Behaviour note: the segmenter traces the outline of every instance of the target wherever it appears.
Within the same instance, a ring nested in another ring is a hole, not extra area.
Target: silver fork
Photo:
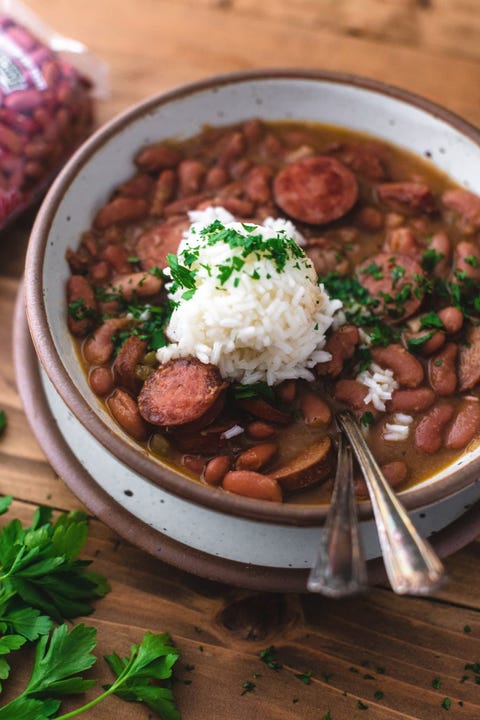
[[[364,438],[356,417],[349,411],[342,411],[336,414],[336,421],[349,439],[366,482],[374,513],[386,571],[392,588],[396,593],[403,594],[426,595],[432,593],[443,583],[445,576],[443,565],[429,543],[417,532],[408,515],[383,475]]]
[[[332,597],[341,597],[356,594],[365,589],[367,582],[366,566],[361,549],[353,483],[353,468],[351,447],[340,432],[339,437],[337,467],[331,503],[325,526],[324,535],[320,544],[316,561],[310,572],[307,582],[308,590]]]

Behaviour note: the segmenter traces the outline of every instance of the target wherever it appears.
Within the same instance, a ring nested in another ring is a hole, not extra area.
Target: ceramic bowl
[[[268,71],[216,77],[176,89],[140,103],[103,127],[82,146],[55,181],[41,208],[32,233],[27,259],[25,281],[28,320],[37,355],[51,387],[91,443],[92,453],[101,446],[128,473],[194,507],[211,510],[227,518],[243,518],[259,523],[300,528],[322,526],[328,509],[325,505],[313,506],[269,503],[233,495],[202,485],[150,456],[121,430],[89,388],[66,325],[65,284],[70,271],[64,257],[67,247],[77,247],[81,232],[89,228],[96,211],[104,203],[120,180],[132,174],[132,157],[140,146],[165,138],[194,136],[205,124],[225,126],[254,116],[269,120],[307,120],[341,126],[369,134],[426,157],[458,183],[480,194],[480,132],[448,111],[410,93],[370,80],[342,74],[304,71]],[[448,468],[401,494],[404,504],[412,511],[442,501],[471,486],[478,472],[480,451],[478,447],[465,454]],[[360,516],[366,522],[371,520],[371,505],[366,502],[360,504]]]

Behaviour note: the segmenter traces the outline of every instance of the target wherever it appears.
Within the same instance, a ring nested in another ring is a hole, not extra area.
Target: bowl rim
[[[227,85],[243,84],[250,81],[289,80],[304,80],[339,84],[374,92],[418,108],[430,115],[445,122],[480,146],[480,130],[453,112],[429,100],[409,91],[377,80],[342,72],[305,69],[274,69],[244,71],[217,75],[180,86],[152,96],[129,108],[106,123],[81,145],[56,178],[38,212],[30,237],[25,266],[25,292],[28,323],[37,355],[54,387],[75,417],[95,436],[97,440],[128,467],[168,491],[192,502],[209,507],[220,512],[272,523],[298,526],[323,525],[329,505],[307,505],[262,501],[244,497],[206,486],[160,462],[151,459],[143,448],[131,446],[123,440],[123,431],[113,432],[79,392],[60,356],[50,335],[43,297],[43,265],[50,229],[65,191],[98,149],[107,143],[112,136],[134,121],[160,106],[196,93]],[[476,477],[472,462],[448,476],[425,486],[414,486],[401,493],[402,502],[407,509],[422,507],[451,495],[469,485]],[[358,504],[360,519],[370,519],[373,513],[371,503],[367,501]]]

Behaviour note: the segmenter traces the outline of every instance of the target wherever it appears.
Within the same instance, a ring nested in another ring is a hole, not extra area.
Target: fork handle
[[[374,513],[386,571],[393,590],[400,594],[426,595],[437,589],[444,580],[445,572],[441,562],[429,543],[417,531],[403,507],[386,480],[362,434],[357,419],[350,411],[340,411],[335,418],[349,439],[365,479]]]

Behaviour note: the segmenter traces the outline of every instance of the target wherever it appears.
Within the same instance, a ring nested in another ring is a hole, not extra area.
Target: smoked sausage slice
[[[214,406],[217,414],[221,411],[223,403],[221,400],[227,385],[222,379],[218,368],[211,364],[205,364],[193,357],[186,357],[172,360],[159,368],[146,380],[138,397],[138,405],[142,417],[150,423],[160,426],[177,426],[198,421],[205,416]],[[209,415],[209,421],[213,421],[213,417]]]
[[[269,476],[278,481],[282,488],[288,492],[293,492],[318,483],[327,479],[331,474],[333,467],[333,462],[332,445],[330,437],[326,436],[322,441],[313,444],[307,447],[296,456],[282,466],[273,471],[269,472]]]
[[[358,187],[356,179],[352,171],[339,161],[329,156],[318,155],[312,157],[308,157],[289,164],[276,175],[273,188],[275,201],[280,208],[290,216],[300,221],[311,224],[325,224],[342,217],[354,206],[358,197]]]
[[[384,313],[393,321],[404,319],[414,314],[422,303],[424,292],[421,282],[424,276],[424,272],[419,264],[408,255],[401,253],[394,254],[386,252],[381,252],[367,260],[358,267],[357,274],[358,280],[368,291],[372,297],[380,301],[375,311],[377,315]]]

